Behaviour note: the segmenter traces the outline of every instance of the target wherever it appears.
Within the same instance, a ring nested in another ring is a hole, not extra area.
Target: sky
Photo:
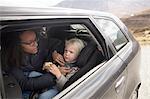
[[[44,7],[53,6],[62,1],[64,0],[0,0],[0,6],[15,6],[30,7]]]

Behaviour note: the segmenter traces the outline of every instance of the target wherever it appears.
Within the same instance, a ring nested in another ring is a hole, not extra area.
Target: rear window
[[[103,33],[105,33],[111,41],[114,46],[115,47],[117,51],[125,45],[128,41],[124,34],[123,33],[120,29],[113,21],[104,19],[96,19],[96,21],[98,24]]]

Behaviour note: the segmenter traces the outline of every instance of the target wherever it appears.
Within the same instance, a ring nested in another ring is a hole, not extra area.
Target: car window
[[[120,29],[113,21],[104,19],[96,19],[96,21],[98,24],[103,33],[105,33],[109,38],[116,49],[117,51],[125,45],[128,41],[127,39]]]
[[[52,26],[48,26],[46,27],[47,29],[47,34],[49,38],[56,38],[61,40],[64,41],[70,38],[76,37],[88,42],[91,38],[91,35],[88,33],[90,32],[87,27],[83,24],[73,24],[75,23],[69,24],[63,24],[57,23],[59,24],[53,24]]]
[[[30,20],[30,22],[26,21],[18,22],[18,23],[14,21],[14,24],[3,28],[1,30],[3,35],[3,45],[6,43],[8,43],[6,47],[10,46],[9,45],[9,43],[11,43],[9,38],[13,35],[19,34],[21,32],[30,29],[28,30],[32,30],[36,32],[38,37],[38,45],[39,47],[43,47],[47,46],[48,48],[52,48],[50,51],[52,52],[57,49],[52,49],[54,48],[58,45],[56,41],[56,43],[51,42],[55,39],[61,42],[62,44],[63,49],[64,47],[64,42],[68,39],[73,38],[77,38],[81,39],[85,43],[85,47],[80,54],[80,56],[78,56],[77,62],[78,64],[76,65],[81,67],[80,68],[78,72],[69,79],[66,83],[63,88],[64,89],[68,87],[73,83],[83,76],[99,64],[100,64],[105,60],[106,60],[102,52],[103,52],[104,46],[101,45],[105,42],[100,40],[98,41],[96,37],[95,39],[95,34],[93,33],[98,33],[94,31],[93,27],[91,27],[91,23],[89,23],[89,20],[83,19],[80,22],[80,19],[76,20],[77,19],[53,20],[49,19],[48,22],[44,20],[37,20],[39,21],[34,20]],[[59,49],[58,47],[58,53],[60,48]],[[5,36],[6,38],[5,40],[4,38]],[[98,44],[99,42],[99,46]]]

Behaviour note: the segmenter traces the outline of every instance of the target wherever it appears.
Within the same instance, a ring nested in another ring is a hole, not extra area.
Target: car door
[[[66,99],[78,97],[80,99],[88,98],[93,99],[123,99],[122,97],[124,93],[125,83],[127,76],[126,75],[127,73],[125,68],[126,66],[120,57],[118,57],[117,53],[116,55],[117,51],[113,52],[110,52],[114,54],[112,55],[107,55],[110,56],[108,60],[101,64],[100,64],[91,70],[82,77],[77,81],[55,97],[55,99],[59,98]],[[90,30],[93,31],[91,30],[95,31],[91,33],[93,33],[93,38],[94,36],[97,41],[100,41],[98,36],[99,36],[101,32],[97,31],[96,31],[95,27],[91,27]],[[105,38],[106,42],[110,49],[110,50],[114,50],[114,48],[106,36]],[[72,88],[71,90],[69,89]],[[97,42],[99,43],[101,42]]]
[[[125,80],[127,79],[126,76],[126,70],[124,70],[118,77],[117,79],[113,78],[115,79],[113,83],[112,81],[112,86],[111,84],[110,88],[107,89],[107,90],[102,98],[97,98],[99,99],[126,99],[124,98],[123,98],[125,85]],[[120,64],[119,62],[118,66],[119,68],[119,64]],[[115,69],[115,66],[114,67]]]
[[[72,85],[70,86],[65,90],[56,96],[54,99],[59,99],[57,98],[66,99],[77,99],[75,98],[84,99],[115,99],[119,99],[118,96],[119,93],[120,95],[122,91],[122,85],[120,87],[120,83],[118,84],[118,81],[120,82],[120,79],[123,79],[121,78],[117,79],[117,82],[114,77],[117,76],[120,69],[123,64],[122,60],[116,56],[113,57],[108,61],[101,64],[97,66],[91,70],[77,81]],[[116,86],[119,91],[117,95],[117,93],[115,87],[116,83],[119,86]],[[121,76],[125,74],[125,72],[121,74]],[[74,86],[75,87],[70,90],[69,89]],[[122,82],[121,83],[122,84]]]
[[[124,65],[118,64],[119,70],[118,68],[118,72],[117,70],[115,77],[114,75],[115,82],[113,86],[114,86],[115,93],[117,97],[117,99],[125,99],[124,96],[124,94],[127,82],[127,68],[126,70],[127,65],[124,63],[123,58],[127,57],[126,56],[124,53],[127,47],[128,45],[129,47],[129,42],[127,38],[123,33],[119,26],[118,26],[114,20],[106,18],[97,18],[96,21],[97,24],[100,29],[100,30],[107,39],[110,50],[112,50],[112,53],[122,60],[123,64]],[[109,56],[112,57],[114,56]]]

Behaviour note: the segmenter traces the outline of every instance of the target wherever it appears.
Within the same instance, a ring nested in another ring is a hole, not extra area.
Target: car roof
[[[52,17],[57,17],[55,18],[62,16],[60,17],[66,16],[64,17],[69,16],[78,16],[82,17],[89,16],[100,16],[111,17],[115,17],[112,14],[104,12],[98,11],[87,10],[75,9],[68,8],[54,7],[45,8],[29,7],[14,7],[0,6],[0,16],[1,20],[14,20],[18,19],[16,20],[23,19],[36,19],[41,17],[45,17],[45,18],[49,16],[49,18]]]

